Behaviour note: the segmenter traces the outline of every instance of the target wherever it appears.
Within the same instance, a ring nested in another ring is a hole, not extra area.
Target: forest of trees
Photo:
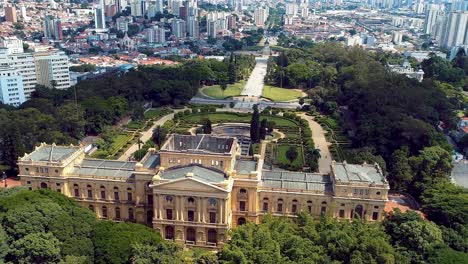
[[[97,135],[107,126],[113,125],[124,116],[129,114],[136,120],[143,118],[143,103],[152,102],[153,107],[168,105],[177,106],[187,104],[192,97],[197,93],[199,87],[206,83],[225,83],[239,81],[249,72],[245,69],[252,69],[255,63],[254,57],[248,56],[235,56],[224,61],[208,60],[198,60],[188,61],[176,67],[159,66],[141,67],[137,70],[128,72],[118,76],[109,76],[102,78],[83,81],[67,90],[50,89],[39,86],[33,94],[32,98],[18,108],[0,106],[0,171],[6,170],[9,174],[13,174],[17,158],[30,151],[41,142],[61,144],[76,143],[86,135]],[[75,92],[77,101],[75,102]]]
[[[217,253],[196,249],[185,251],[173,242],[163,240],[155,230],[139,224],[129,223],[116,223],[109,221],[95,219],[94,211],[80,207],[74,200],[59,193],[48,190],[29,191],[21,187],[0,191],[0,262],[13,263],[42,263],[79,264],[97,263],[108,264],[133,263],[137,264],[158,263],[186,263],[203,264],[234,263],[244,264],[259,263],[269,264],[288,263],[334,263],[383,263],[387,264],[398,263],[465,263],[468,258],[467,249],[466,232],[456,235],[447,233],[445,226],[439,226],[422,218],[414,212],[402,213],[398,211],[390,215],[381,223],[367,223],[357,220],[351,222],[338,220],[327,217],[313,218],[305,213],[300,213],[296,219],[281,217],[266,216],[260,225],[248,223],[233,230],[229,242]],[[451,221],[460,216],[449,216],[446,220]]]

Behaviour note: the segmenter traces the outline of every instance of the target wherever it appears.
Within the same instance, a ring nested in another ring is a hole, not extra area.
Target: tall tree
[[[260,124],[260,139],[264,140],[266,137],[268,130],[268,124],[267,119],[262,119],[261,123]]]
[[[257,143],[260,142],[260,116],[258,108],[258,105],[254,105],[253,108],[254,112],[253,112],[250,124],[250,134],[251,140],[253,143]]]
[[[293,163],[296,160],[298,156],[298,152],[295,146],[290,146],[286,152],[286,158],[291,162],[289,163]]]
[[[155,127],[153,131],[152,139],[155,144],[158,145],[158,148],[161,148],[162,144],[164,141],[166,137],[167,133],[164,128],[159,125]]]

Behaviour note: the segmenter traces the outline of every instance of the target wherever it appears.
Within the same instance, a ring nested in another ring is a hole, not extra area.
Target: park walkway
[[[330,143],[326,139],[326,131],[322,128],[320,124],[315,121],[313,117],[309,116],[304,113],[298,115],[307,121],[311,130],[312,134],[312,138],[316,148],[320,150],[321,157],[318,162],[319,172],[322,173],[330,173],[330,167],[332,160],[331,153],[330,155],[329,147]]]
[[[154,122],[152,126],[147,130],[142,132],[141,135],[140,139],[143,143],[143,144],[152,138],[153,131],[158,125],[162,126],[166,121],[171,120],[174,118],[174,114],[178,112],[186,110],[185,107],[184,109],[180,109],[176,110],[172,113],[166,115],[155,121]],[[132,154],[138,150],[138,143],[135,143],[122,154],[118,159],[118,160],[123,161],[128,161]]]
[[[267,63],[268,57],[259,57],[257,58],[256,59],[256,64],[247,82],[246,83],[241,95],[252,97],[259,97],[262,95],[264,84],[264,78],[266,74],[267,70]]]

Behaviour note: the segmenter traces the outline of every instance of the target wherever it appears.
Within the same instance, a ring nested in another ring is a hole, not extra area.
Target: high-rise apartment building
[[[199,37],[199,22],[196,17],[189,16],[187,20],[187,32],[189,37],[194,39],[198,39]]]
[[[468,11],[453,11],[448,14],[442,26],[441,35],[439,43],[440,46],[449,49],[456,46],[463,45],[468,45]]]
[[[427,34],[433,34],[434,28],[437,23],[437,22],[444,14],[444,5],[431,4],[429,6],[428,4],[426,11],[426,15],[424,25],[424,33]]]
[[[156,13],[163,13],[164,11],[164,5],[163,0],[156,0],[155,3],[155,9]]]
[[[131,15],[133,16],[140,17],[144,15],[145,14],[142,14],[141,2],[138,0],[132,0],[130,1]]]
[[[98,5],[96,6],[95,11],[95,29],[104,29],[106,28],[105,19],[105,2],[104,0],[100,0]]]
[[[43,25],[44,37],[48,39],[59,40],[61,40],[63,37],[61,21],[52,17],[49,16],[44,19]]]
[[[66,89],[70,87],[70,80],[69,67],[68,56],[64,52],[60,51],[49,51],[47,52],[40,52],[34,53],[35,64],[36,68],[37,83],[48,87],[60,89]]]
[[[165,30],[164,28],[160,28],[157,26],[153,26],[155,27],[149,28],[146,32],[147,42],[153,44],[158,43],[156,44],[164,43],[166,42],[165,37]]]
[[[172,21],[172,25],[171,30],[172,28],[172,33],[175,37],[179,39],[187,37],[186,36],[186,23],[184,20],[178,19],[173,19]]]
[[[17,18],[16,9],[14,6],[6,6],[4,7],[5,17],[5,21],[15,23],[17,22]]]
[[[31,94],[35,89],[36,83],[37,85],[35,62],[32,53],[10,53],[7,48],[0,48],[0,65],[6,65],[11,67],[15,69],[22,76],[24,96],[26,100],[29,99]]]
[[[129,21],[127,17],[120,17],[116,19],[116,23],[115,25],[117,30],[119,30],[123,32],[127,32],[128,31],[128,27]]]
[[[25,100],[23,88],[22,76],[18,72],[16,69],[7,65],[0,65],[0,102],[7,105],[18,106],[24,102]]]
[[[23,41],[15,36],[11,37],[1,37],[0,40],[0,47],[8,49],[8,54],[18,53],[22,53],[24,52],[23,45]]]
[[[254,10],[254,17],[255,25],[261,27],[263,27],[264,26],[266,21],[268,17],[268,8],[263,8],[259,7]]]

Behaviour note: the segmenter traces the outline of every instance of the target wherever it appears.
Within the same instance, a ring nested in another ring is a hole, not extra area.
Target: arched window
[[[278,199],[277,204],[277,212],[283,212],[283,199],[279,198],[281,199]]]
[[[173,199],[173,196],[168,195],[166,196],[165,197],[166,202],[172,203]]]
[[[239,191],[240,194],[242,195],[246,195],[247,194],[247,190],[243,188],[242,187]]]
[[[208,232],[208,237],[207,241],[210,243],[215,243],[216,245],[217,241],[217,233],[215,229],[209,229]]]
[[[165,239],[172,239],[170,240],[174,239],[174,228],[171,226],[166,226],[165,229]]]
[[[108,217],[107,208],[108,207],[104,206],[102,208],[102,216],[103,218],[107,218]]]
[[[192,203],[192,205],[195,201],[193,197],[190,197],[187,199],[188,203]]]
[[[105,200],[106,198],[106,193],[105,188],[104,186],[100,186],[100,189],[101,199]]]
[[[131,188],[127,188],[127,199],[128,201],[132,201],[133,199],[132,189]]]
[[[128,211],[128,219],[132,221],[133,219],[134,221],[134,212],[133,208],[129,208]]]
[[[263,204],[262,209],[264,212],[267,212],[269,207],[269,200],[268,198],[264,198],[263,200]]]
[[[91,185],[87,185],[87,197],[88,199],[92,199],[92,195],[93,197],[92,192],[92,187]]]
[[[74,195],[75,197],[79,197],[79,188],[78,184],[74,184]]]
[[[217,202],[216,198],[210,198],[209,201],[209,205],[212,206],[216,206]]]
[[[121,208],[117,207],[115,209],[115,217],[116,219],[120,219],[121,217],[120,209]]]
[[[363,206],[361,205],[357,205],[354,210],[354,214],[353,218],[362,218],[363,214]]]
[[[307,201],[307,209],[310,214],[312,213],[312,201],[308,200],[310,201]]]
[[[94,212],[94,206],[92,205],[90,205],[88,206],[89,210],[90,210]]]
[[[325,214],[327,210],[327,202],[323,201],[325,202],[322,202],[321,210],[321,214]]]
[[[48,187],[47,183],[43,182],[41,182],[40,187],[42,189],[47,189]]]
[[[298,210],[298,202],[295,198],[292,202],[291,212],[294,213],[296,213]]]
[[[119,193],[119,189],[118,187],[114,187],[114,199],[115,201],[119,201],[120,200]]]
[[[196,234],[194,229],[190,227],[188,229],[187,227],[186,234],[186,241],[195,242],[196,240]]]
[[[242,225],[246,223],[246,219],[242,217],[240,217],[239,219],[238,217],[237,224],[238,226]]]

